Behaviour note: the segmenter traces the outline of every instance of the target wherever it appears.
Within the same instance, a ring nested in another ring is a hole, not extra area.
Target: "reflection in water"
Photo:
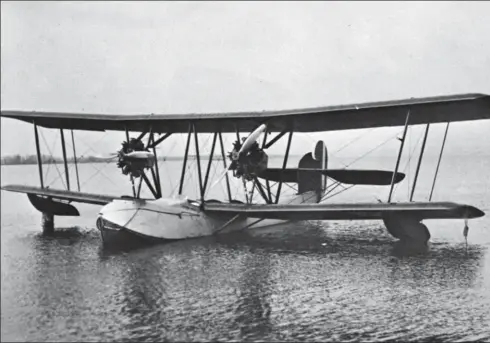
[[[269,278],[270,269],[271,267],[270,256],[264,255],[256,255],[250,254],[245,257],[242,267],[242,272],[239,277],[239,289],[240,299],[235,311],[236,317],[235,321],[239,328],[241,340],[248,340],[257,339],[270,336],[273,329],[270,319],[271,311],[270,303],[268,302],[269,292],[271,288]]]
[[[382,233],[379,224],[364,226],[363,234],[359,235],[355,227],[332,224],[328,227],[312,224],[306,226],[290,225],[273,230],[244,234],[235,234],[184,241],[133,250],[107,250],[101,247],[98,230],[65,231],[52,238],[33,236],[9,239],[17,248],[15,257],[10,256],[8,262],[17,264],[17,269],[2,261],[8,272],[9,287],[2,269],[2,340],[127,341],[149,341],[270,340],[274,341],[321,340],[384,340],[403,339],[426,340],[432,338],[446,340],[489,338],[490,302],[487,277],[490,265],[483,262],[488,253],[484,246],[470,245],[467,253],[464,245],[433,243],[425,254],[393,256],[394,240]]]

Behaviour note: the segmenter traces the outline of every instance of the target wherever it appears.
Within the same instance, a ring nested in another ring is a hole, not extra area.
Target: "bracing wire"
[[[295,189],[293,185],[292,187],[289,183],[285,182],[287,183],[283,183],[283,184],[297,193],[298,191],[296,188]]]
[[[97,168],[93,168],[97,170],[96,171],[95,173],[90,176],[92,177],[90,177],[82,183],[81,188],[83,188],[83,186],[84,186],[96,176],[102,171],[100,170],[97,169]]]
[[[343,146],[334,152],[334,154],[338,153],[346,148],[359,140],[363,137],[365,136],[374,130],[376,128],[372,128],[367,131],[366,131],[358,136],[354,139]]]
[[[177,190],[180,185],[178,184],[180,183],[176,183],[176,185],[172,188],[172,192],[170,194],[171,197],[174,197]],[[183,141],[183,135],[179,135],[180,139],[181,145],[184,144],[184,147],[185,145]],[[186,170],[187,172],[187,169]]]
[[[354,185],[347,186],[349,187],[344,187],[344,189],[343,189],[338,192],[333,194],[334,195],[329,196],[324,199],[321,200],[327,200],[348,190],[357,185],[352,184]]]
[[[336,182],[331,186],[327,187],[327,191],[322,198],[321,202],[322,201],[329,199],[346,191],[357,185],[351,185],[347,187],[343,186],[340,182]],[[387,139],[368,151],[359,157],[347,164],[343,163],[345,167],[342,169],[345,169],[368,155],[387,143],[398,135],[398,133],[397,133]],[[331,195],[330,195],[337,187],[342,187],[343,189]],[[376,196],[375,199],[377,199]]]
[[[336,182],[331,186],[327,187],[327,191],[322,198],[322,201],[329,199],[341,193],[357,185],[352,185],[348,187],[343,186],[340,182]],[[362,155],[354,160],[347,164],[344,163],[344,169],[345,169],[360,160],[381,147],[387,143],[398,135],[398,133],[396,133],[396,134],[390,137]],[[340,191],[331,195],[330,195],[337,187],[341,187],[344,188]],[[375,196],[374,197],[375,199],[379,199]],[[359,138],[358,136],[357,141]]]
[[[89,163],[89,164],[92,168],[96,170],[96,173],[94,174],[79,187],[81,188],[85,185],[96,176],[100,174],[110,181],[113,185],[117,187],[113,180],[103,173],[104,168],[100,168],[100,169],[94,166],[93,163]],[[80,157],[83,157],[87,152],[92,151],[95,153],[97,153],[84,139],[79,136],[77,139],[78,139],[88,147],[81,155],[80,153]],[[94,143],[97,144],[108,135],[105,134]],[[68,171],[73,170],[74,166],[75,165],[71,165]],[[57,180],[56,178],[50,185]],[[63,180],[61,175],[57,178],[61,178]]]
[[[396,137],[398,134],[397,132],[396,134],[390,137],[386,140],[382,142],[375,147],[359,157],[347,164],[344,169],[348,167],[365,157],[369,154],[378,149],[389,141]]]
[[[345,163],[343,162],[334,155],[337,152],[333,152],[335,153],[328,155],[331,157],[332,157],[337,160],[337,161],[345,166]],[[314,144],[317,142],[308,134],[303,135],[305,136]]]
[[[44,180],[47,180],[48,174],[49,176],[49,171],[52,163],[48,163],[48,167],[46,171],[44,176]],[[47,145],[48,151],[52,151],[54,148],[55,143],[56,145],[56,139],[54,139],[52,144],[51,149]],[[42,162],[42,155],[40,156],[41,160],[41,164]],[[41,134],[42,136],[42,133],[40,129]],[[59,134],[59,132],[56,133]]]
[[[416,149],[417,148],[421,138],[422,138],[423,134],[423,132],[422,131],[414,147],[411,152],[409,150],[409,157],[406,163],[404,168],[403,168],[402,172],[405,172],[407,168],[408,166],[409,168],[410,163]],[[393,196],[393,198],[395,194],[397,189],[398,189],[399,184],[394,185]],[[410,189],[408,185],[408,195],[410,193]],[[407,184],[410,185],[410,182],[407,182]]]
[[[165,160],[167,156],[166,155],[164,152],[163,153],[161,148],[158,155],[160,156],[160,152],[163,156],[164,161],[159,161],[163,163],[160,163],[157,161],[159,168],[163,165],[163,168],[167,175],[170,175],[169,171],[167,167],[166,160]],[[172,190],[171,196],[173,196],[174,188],[174,187],[171,180],[172,178],[169,177],[168,180],[169,185]],[[175,138],[174,141],[170,149],[168,150],[173,151],[177,142],[177,141]],[[177,186],[176,184],[175,188]]]
[[[56,163],[53,163],[63,184],[63,187],[66,188],[66,185],[60,172],[58,167]],[[49,149],[49,145],[48,145],[44,136],[41,130],[41,136],[45,144],[48,148],[49,153],[53,156],[52,152]],[[48,187],[53,183],[59,179],[57,178],[46,187]]]

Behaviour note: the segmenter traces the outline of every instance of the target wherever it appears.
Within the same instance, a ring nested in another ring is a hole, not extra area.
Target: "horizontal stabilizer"
[[[106,195],[88,193],[71,191],[37,187],[20,185],[9,185],[1,187],[1,189],[7,191],[44,196],[59,200],[65,200],[75,202],[99,205],[104,205],[109,203],[115,199],[120,199],[121,197]]]
[[[385,215],[389,214],[394,215],[398,214],[412,217],[419,220],[428,219],[441,219],[474,218],[483,216],[484,212],[472,206],[459,204],[450,202],[423,202],[417,203],[414,202],[410,203],[363,203],[341,204],[328,204],[324,203],[316,204],[299,204],[295,205],[285,204],[258,204],[254,205],[240,204],[205,204],[204,209],[207,214],[234,215],[243,215],[247,217],[267,219],[296,220],[358,220],[383,219]]]
[[[341,183],[347,184],[366,185],[390,185],[393,177],[393,172],[389,171],[375,170],[358,170],[336,169],[323,169],[290,168],[283,170],[280,168],[269,168],[263,171],[259,177],[272,181],[279,182],[287,182],[294,183],[298,181],[298,171],[317,171]],[[405,178],[405,174],[397,172],[394,182],[396,183],[400,182]]]

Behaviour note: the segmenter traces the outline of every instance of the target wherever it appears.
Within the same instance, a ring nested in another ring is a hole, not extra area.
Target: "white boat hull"
[[[152,242],[177,240],[214,235],[247,229],[263,228],[289,222],[285,220],[265,219],[232,217],[224,215],[209,215],[200,209],[199,202],[183,200],[161,198],[156,200],[115,200],[102,208],[97,219],[97,226],[101,233],[103,241],[107,243],[129,240]],[[316,203],[316,197],[309,193],[293,196],[280,203]]]

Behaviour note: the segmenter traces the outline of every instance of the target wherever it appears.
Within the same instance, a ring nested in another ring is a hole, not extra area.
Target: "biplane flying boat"
[[[47,233],[54,231],[54,216],[78,216],[79,212],[72,203],[102,205],[96,223],[104,242],[134,241],[149,242],[176,240],[242,230],[266,227],[286,222],[306,220],[382,220],[390,234],[402,241],[426,244],[431,235],[422,221],[428,219],[469,219],[484,216],[483,212],[474,206],[450,202],[413,202],[413,197],[430,123],[447,123],[446,130],[439,157],[440,163],[449,124],[453,122],[490,119],[490,96],[483,94],[456,95],[281,111],[246,112],[174,115],[170,114],[118,115],[35,112],[6,110],[1,112],[2,117],[16,119],[33,124],[37,151],[40,187],[17,185],[2,186],[3,190],[27,194],[32,205],[43,214],[43,230]],[[306,152],[299,161],[297,168],[286,168],[294,132],[322,132],[339,130],[384,127],[390,126],[404,127],[394,171],[370,170],[328,169],[328,150],[323,141],[318,141],[312,152]],[[133,196],[114,196],[70,190],[65,143],[63,134],[64,130],[115,131],[125,132],[126,139],[117,155],[117,165],[131,182]],[[178,197],[164,199],[155,149],[173,134],[188,134],[179,187]],[[398,171],[408,126],[419,124],[427,124],[409,202],[392,202],[393,186],[406,176]],[[67,190],[44,187],[38,127],[60,129]],[[327,203],[323,201],[329,185],[327,179],[339,184],[382,185],[391,187],[387,202],[361,203]],[[199,196],[194,199],[184,198],[182,194],[192,137],[194,140],[199,180]],[[245,191],[249,185],[260,194],[261,201],[253,201],[247,196],[245,202],[233,199],[230,189],[230,176],[242,180]],[[282,168],[269,168],[267,150],[285,135],[287,140]],[[197,136],[202,133],[213,134],[211,154],[206,171],[202,170]],[[219,142],[224,172],[214,184],[209,183],[210,166],[217,142]],[[206,199],[207,190],[225,179],[229,198],[225,201]],[[226,155],[222,133],[236,133],[237,139]],[[298,193],[281,197],[282,184],[295,184]],[[143,181],[154,198],[141,198],[141,189]],[[276,191],[272,191],[271,182],[276,183]],[[245,132],[251,132],[248,136],[240,137]],[[129,132],[138,134],[131,137]]]

